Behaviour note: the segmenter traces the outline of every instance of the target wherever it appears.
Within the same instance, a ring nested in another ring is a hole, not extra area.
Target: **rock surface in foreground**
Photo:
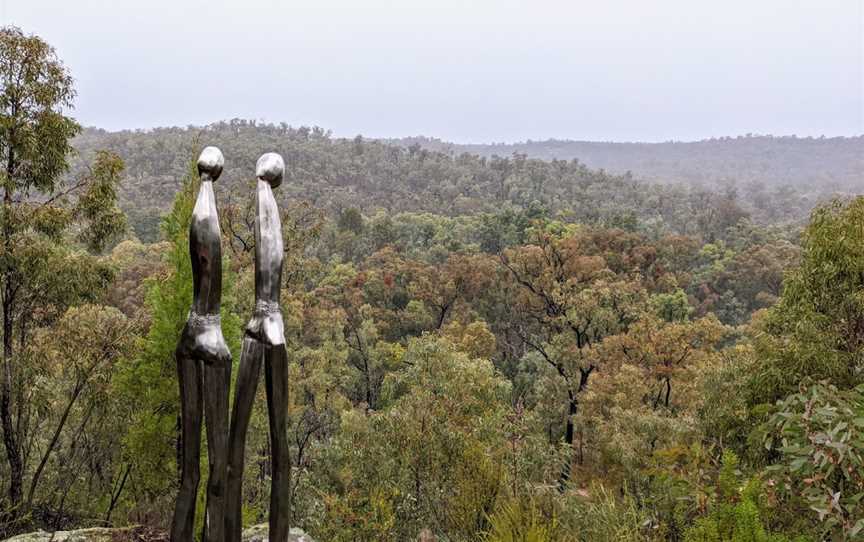
[[[148,539],[143,537],[134,529],[89,528],[69,531],[58,531],[53,533],[42,531],[19,535],[5,540],[4,542],[134,542]],[[247,528],[243,532],[243,542],[268,542],[268,527],[265,523]],[[315,541],[300,529],[292,528],[287,542],[313,542]]]
[[[244,542],[268,542],[268,524],[260,524],[248,528],[243,531],[242,538]],[[288,542],[314,542],[314,540],[302,530],[297,528],[291,528],[289,533]]]

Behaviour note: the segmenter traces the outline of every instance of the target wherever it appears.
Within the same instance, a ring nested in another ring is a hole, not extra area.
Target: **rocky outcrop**
[[[90,528],[70,531],[58,531],[53,533],[44,531],[39,531],[15,536],[6,540],[5,542],[113,542],[120,540],[129,540],[132,534],[132,529]]]
[[[118,529],[114,528],[89,528],[79,530],[50,532],[40,531],[20,535],[7,539],[2,542],[135,542],[151,540],[167,540],[167,537],[148,536],[140,530],[135,528]],[[260,524],[248,528],[243,531],[243,542],[268,542],[268,528],[266,524]],[[313,542],[315,541],[300,529],[292,528],[289,537],[289,542]]]
[[[268,542],[268,528],[267,524],[261,524],[247,528],[243,532],[243,542]],[[293,527],[290,531],[288,542],[314,542],[314,540],[301,530]]]

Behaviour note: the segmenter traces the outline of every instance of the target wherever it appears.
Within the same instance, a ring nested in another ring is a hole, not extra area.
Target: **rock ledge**
[[[15,536],[2,542],[130,542],[147,539],[138,534],[135,528],[88,528],[69,531],[58,531],[54,533],[39,531]],[[248,528],[243,531],[243,542],[268,542],[268,524],[260,524]],[[301,530],[296,528],[291,528],[288,542],[314,542],[314,540]],[[167,538],[157,538],[157,540],[167,540]]]

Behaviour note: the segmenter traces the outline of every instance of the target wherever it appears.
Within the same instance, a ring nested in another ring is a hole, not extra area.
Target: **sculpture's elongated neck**
[[[212,181],[203,176],[193,213],[190,227],[189,244],[193,278],[193,311],[202,315],[211,315],[218,314],[220,309],[222,272],[221,265],[221,234]]]
[[[278,304],[281,285],[281,279],[283,259],[283,243],[280,218],[271,186],[265,181],[259,179],[257,184],[256,199],[256,229],[255,272],[256,300],[274,303]]]

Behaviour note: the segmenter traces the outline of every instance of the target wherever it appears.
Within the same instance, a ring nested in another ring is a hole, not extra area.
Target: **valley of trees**
[[[324,130],[235,120],[208,126],[111,133],[78,125],[66,112],[75,97],[71,76],[48,44],[15,28],[0,29],[0,169],[4,192],[0,229],[0,295],[4,320],[0,408],[0,538],[37,529],[140,525],[139,539],[164,540],[178,481],[179,402],[173,351],[193,296],[187,232],[197,187],[193,161],[202,145],[217,145],[226,155],[226,169],[216,186],[224,239],[223,331],[237,363],[243,327],[253,308],[253,163],[263,151],[282,153],[288,177],[275,194],[281,207],[286,255],[282,300],[291,369],[289,404],[293,521],[319,541],[570,541],[791,542],[864,539],[864,199],[861,167],[838,185],[806,186],[753,176],[739,182],[653,181],[595,170],[575,160],[546,160],[519,154],[486,157],[364,139],[335,139]],[[247,445],[242,511],[247,525],[266,520],[270,481],[266,408],[261,385]]]

